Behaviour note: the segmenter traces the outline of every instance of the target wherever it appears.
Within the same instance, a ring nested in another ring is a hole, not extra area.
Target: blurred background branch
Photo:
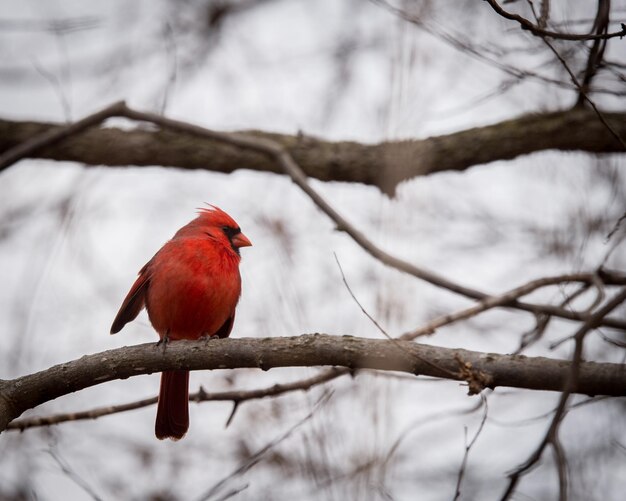
[[[304,135],[289,135],[258,131],[245,131],[230,134],[234,137],[240,135],[263,141],[269,140],[286,149],[300,165],[307,176],[325,181],[341,181],[374,185],[385,193],[393,194],[399,183],[416,177],[446,171],[462,171],[470,167],[547,150],[578,151],[593,153],[618,153],[626,151],[621,143],[608,135],[604,126],[596,120],[592,111],[583,108],[564,111],[529,115],[495,124],[422,140],[389,141],[377,144],[363,144],[349,141],[335,142]],[[242,168],[264,172],[281,173],[281,169],[271,160],[209,140],[191,136],[183,131],[153,130],[122,130],[111,127],[98,127],[76,134],[64,133],[62,142],[55,141],[45,149],[38,147],[20,156],[78,162],[88,165],[109,166],[146,166],[157,165],[230,173]],[[33,138],[57,135],[66,129],[61,125],[0,119],[0,171],[12,164],[17,158],[13,151]],[[603,112],[605,119],[618,134],[626,137],[626,114]],[[88,124],[93,125],[111,116],[124,116],[109,107],[89,117]]]

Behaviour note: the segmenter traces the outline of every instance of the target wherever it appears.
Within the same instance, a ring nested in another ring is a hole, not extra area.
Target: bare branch
[[[308,136],[279,134],[257,131],[232,132],[231,137],[245,136],[262,141],[271,141],[287,150],[308,177],[328,181],[357,182],[375,186],[385,193],[392,195],[400,182],[416,177],[446,171],[463,171],[470,167],[501,160],[509,160],[526,154],[553,149],[594,153],[616,153],[625,151],[623,145],[607,134],[604,126],[596,121],[592,111],[583,108],[549,113],[541,113],[518,117],[492,125],[424,139],[382,142],[377,144],[364,144],[348,141],[334,142]],[[177,129],[161,130],[142,129],[124,130],[112,127],[89,128],[76,135],[57,124],[0,120],[0,170],[25,157],[70,161],[97,166],[151,166],[156,165],[230,173],[242,168],[280,174],[285,173],[272,159],[254,152],[237,148]],[[626,137],[626,113],[603,113],[606,119],[621,137]],[[34,148],[22,143],[43,134],[51,134],[53,138],[64,140],[54,143],[47,140],[44,148]]]
[[[367,311],[362,305],[353,292],[346,278],[341,265],[335,253],[335,259],[342,277],[342,280],[350,295],[362,312],[377,328],[388,340],[395,343],[397,340],[391,337],[387,332]],[[433,363],[423,358],[421,361],[431,365],[435,369],[444,372],[448,372],[448,375],[454,378],[454,374]],[[404,353],[401,346],[397,345],[400,353]]]
[[[579,94],[576,107],[580,107],[585,101],[589,104],[597,116],[600,121],[617,141],[626,149],[626,143],[618,131],[613,127],[591,99],[588,94],[588,87],[595,73],[597,64],[600,64],[604,51],[605,42],[596,41],[589,57],[587,69],[585,75],[583,84],[581,84],[565,60],[547,38],[543,35],[542,40],[556,57],[569,75],[572,82],[578,90]],[[598,12],[594,25],[600,29],[608,27],[608,2],[605,0],[600,0]]]
[[[543,314],[538,314],[536,317],[536,325],[531,331],[524,333],[521,337],[519,348],[513,353],[519,354],[542,337],[550,323],[551,317]],[[583,283],[575,292],[564,299],[560,304],[561,307],[565,307],[578,297],[589,289],[590,285],[589,283]],[[598,287],[596,297],[593,303],[587,311],[590,312],[602,301],[604,300],[604,292],[601,287]]]
[[[336,254],[337,253],[333,253],[342,278],[342,280],[348,292],[361,311],[376,327],[385,337],[391,340],[392,338],[388,333],[379,323],[364,307],[361,303],[357,298],[351,288],[347,280],[340,262]]]
[[[550,0],[542,0],[541,3],[540,12],[541,14],[537,20],[537,26],[542,29],[546,29],[550,15]]]
[[[507,386],[537,390],[560,391],[568,380],[573,365],[567,361],[536,357],[490,354],[460,349],[436,347],[398,340],[394,342],[345,336],[313,334],[284,338],[246,338],[203,341],[174,341],[164,351],[153,343],[120,348],[88,356],[12,380],[0,381],[0,430],[4,430],[10,421],[28,409],[67,394],[108,381],[168,370],[201,370],[247,368],[259,368],[266,370],[276,367],[338,366],[353,369],[366,368],[387,371],[397,371],[462,381],[466,377],[459,369],[459,360],[476,372],[489,375],[490,387]],[[599,394],[618,396],[626,395],[626,381],[623,364],[580,362],[576,379],[569,383],[570,393]],[[594,315],[594,322],[600,320]]]
[[[318,401],[307,415],[296,423],[285,432],[280,435],[253,454],[236,469],[226,477],[218,482],[198,498],[198,501],[204,501],[209,499],[218,492],[230,480],[245,473],[257,464],[262,459],[265,454],[289,437],[295,430],[312,418],[319,408],[325,404],[332,395],[326,392]]]
[[[243,486],[236,488],[233,489],[222,496],[216,499],[216,501],[225,501],[237,495],[245,490],[249,487],[249,484],[244,484]]]
[[[579,90],[580,95],[591,107],[601,122],[616,140],[626,149],[626,143],[620,134],[607,119],[604,114],[599,110],[594,101],[591,100],[582,85],[578,81],[576,77],[569,68],[566,62],[554,47],[546,40],[544,41],[563,65],[573,81]]]
[[[479,301],[474,305],[470,307],[454,313],[443,315],[431,321],[425,325],[415,330],[406,333],[401,336],[401,339],[411,340],[420,336],[433,334],[436,329],[464,319],[470,318],[495,307],[506,305],[536,290],[547,286],[570,282],[581,282],[585,284],[595,283],[596,275],[592,274],[574,274],[570,275],[563,275],[551,277],[546,277],[534,280],[504,293],[487,297]]]
[[[468,41],[443,30],[439,27],[430,24],[426,22],[419,16],[415,16],[403,9],[395,7],[385,0],[370,0],[375,4],[380,6],[404,20],[414,25],[429,34],[438,38],[463,54],[471,57],[503,72],[510,76],[514,79],[520,81],[526,79],[532,79],[547,84],[567,89],[575,88],[569,83],[561,79],[557,79],[532,71],[507,64],[503,62],[501,57],[497,54],[489,54],[485,47],[475,46]],[[595,92],[614,95],[623,95],[624,92],[607,89],[595,89]]]
[[[519,420],[507,421],[507,422],[498,420],[497,418],[491,417],[490,422],[502,427],[510,427],[517,428],[521,426],[529,425],[553,415],[556,410],[556,408],[547,412],[531,417]],[[599,402],[602,402],[612,397],[606,396],[595,396],[580,401],[574,404],[568,405],[566,409],[567,413],[568,411]]]
[[[47,450],[47,451],[55,461],[65,475],[84,491],[95,501],[102,501],[102,498],[96,494],[96,493],[86,481],[72,469],[70,465],[52,448]]]
[[[465,429],[465,448],[463,458],[457,479],[455,494],[453,501],[455,501],[460,498],[462,481],[465,471],[470,451],[477,440],[483,429],[488,415],[488,406],[486,397],[481,394],[481,403],[483,407],[483,416],[475,434],[471,441],[467,444],[467,426]]]
[[[78,133],[94,125],[98,125],[108,118],[119,115],[126,105],[121,101],[113,104],[101,110],[67,126],[52,128],[37,134],[5,151],[0,155],[0,171],[11,165],[19,160],[36,154],[46,147]]]
[[[626,222],[626,212],[623,213],[618,219],[611,230],[607,235],[605,239],[605,243],[608,243],[613,236],[619,231],[620,227],[625,220]]]
[[[567,501],[568,497],[568,462],[561,442],[557,434],[551,438],[552,449],[554,453],[556,463],[559,482],[559,501]]]
[[[496,0],[486,0],[487,2],[497,14],[504,18],[518,22],[523,30],[527,30],[534,35],[541,37],[546,37],[563,40],[574,41],[601,40],[605,40],[617,37],[621,38],[626,36],[626,26],[622,23],[620,31],[611,33],[573,34],[570,33],[556,32],[544,29],[519,15],[506,11],[498,4]]]
[[[602,65],[607,42],[606,37],[594,40],[588,56],[586,69],[581,84],[581,89],[577,103],[580,107],[588,99],[585,94],[590,91],[591,82],[597,71]],[[593,25],[593,30],[596,35],[607,35],[610,19],[610,0],[598,0],[598,7],[595,19]]]
[[[99,27],[103,24],[101,18],[94,16],[79,17],[52,19],[47,20],[20,18],[6,18],[0,19],[0,31],[29,32],[48,32],[56,34],[67,34],[87,30],[91,30]]]

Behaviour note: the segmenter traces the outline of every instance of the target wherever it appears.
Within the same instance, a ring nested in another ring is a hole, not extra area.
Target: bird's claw
[[[209,335],[209,334],[205,332],[199,339],[204,341],[207,342],[208,342],[214,339],[219,339],[219,337],[217,334]]]
[[[159,339],[159,340],[156,345],[158,347],[162,345],[163,347],[163,351],[164,353],[167,346],[167,344],[170,342],[169,333],[166,333],[166,335]]]

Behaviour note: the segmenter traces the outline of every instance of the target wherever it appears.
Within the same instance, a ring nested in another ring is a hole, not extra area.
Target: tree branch
[[[522,16],[505,11],[495,0],[487,0],[487,2],[497,14],[504,18],[518,22],[521,28],[528,31],[536,36],[571,41],[604,40],[617,37],[622,38],[626,35],[626,25],[622,23],[620,31],[611,33],[606,32],[602,33],[576,34],[550,31],[542,28],[538,25],[533,24],[532,22]]]
[[[2,152],[0,159],[0,171],[23,158],[37,153],[47,146],[57,143],[62,140],[70,137],[94,125],[99,125],[108,118],[118,115],[122,112],[125,106],[124,102],[120,101],[113,104],[76,122],[63,126],[48,129],[32,136]]]
[[[599,64],[601,63],[604,52],[605,41],[596,40],[590,54],[583,84],[580,83],[574,73],[570,68],[566,61],[546,37],[542,37],[542,40],[563,66],[570,77],[574,86],[578,89],[579,93],[578,99],[575,107],[580,107],[585,101],[589,104],[600,120],[607,129],[620,144],[626,150],[626,143],[618,132],[605,117],[588,94],[589,86]],[[608,26],[609,4],[606,0],[599,0],[599,7],[597,16],[594,25],[596,25],[601,29]]]
[[[369,0],[374,4],[379,5],[384,9],[448,45],[463,55],[484,63],[503,72],[511,77],[513,82],[529,79],[548,85],[571,90],[572,85],[561,79],[552,77],[524,68],[508,64],[498,55],[486,50],[484,46],[471,44],[468,40],[442,28],[435,23],[427,22],[423,16],[411,12],[410,3],[404,2],[402,8],[396,7],[386,0]],[[595,88],[594,92],[611,95],[620,96],[624,95],[624,91],[618,90]]]
[[[602,39],[595,39],[589,52],[586,68],[581,82],[573,81],[580,89],[577,105],[581,106],[584,102],[588,100],[587,95],[589,93],[591,82],[602,64],[607,43],[606,38]],[[593,25],[593,31],[598,35],[605,35],[608,31],[610,19],[610,0],[598,0],[598,7],[596,16]],[[626,25],[622,24],[625,29]]]
[[[470,451],[480,435],[486,422],[488,414],[488,404],[485,396],[481,394],[481,404],[483,408],[483,415],[476,432],[474,436],[468,444],[467,439],[467,427],[465,427],[465,448],[463,457],[457,478],[455,494],[453,501],[457,501],[460,497],[462,493],[461,491],[461,487],[469,456]]]
[[[202,370],[248,368],[260,368],[265,371],[275,367],[341,366],[353,369],[366,368],[461,380],[491,388],[506,386],[536,390],[561,391],[570,378],[571,362],[538,357],[491,354],[459,349],[451,349],[417,344],[409,341],[376,340],[352,337],[312,334],[286,338],[247,338],[201,341],[172,341],[165,350],[152,343],[120,348],[88,356],[52,367],[43,371],[8,381],[0,381],[0,430],[5,430],[9,422],[21,415],[24,411],[61,396],[109,381],[167,370]],[[580,362],[575,382],[570,381],[572,393],[597,394],[617,396],[626,395],[626,367],[621,364]]]
[[[528,115],[485,127],[478,127],[451,134],[419,140],[392,141],[375,144],[363,144],[349,141],[333,142],[307,136],[279,134],[257,131],[233,132],[232,137],[245,136],[261,140],[269,140],[283,147],[302,168],[307,176],[325,181],[357,182],[375,186],[385,193],[393,194],[400,181],[444,171],[462,171],[470,167],[495,161],[512,159],[518,156],[552,149],[598,153],[625,152],[624,147],[616,140],[606,134],[606,129],[598,123],[592,111],[583,108],[549,113]],[[203,138],[182,131],[141,129],[125,130],[114,128],[92,127],[44,149],[30,153],[30,157],[76,162],[98,166],[149,166],[158,165],[229,173],[241,168],[281,174],[282,170],[273,160],[254,151],[235,148],[220,141]],[[57,124],[0,120],[0,153],[4,157],[7,151],[38,135],[58,133],[64,126]],[[606,119],[621,137],[626,137],[626,113],[603,113]],[[0,160],[0,170],[15,162],[14,158]]]
[[[464,319],[470,318],[490,309],[508,304],[540,288],[552,285],[575,282],[581,282],[586,285],[589,286],[595,283],[595,277],[599,283],[598,287],[603,286],[600,278],[591,274],[571,274],[551,277],[546,277],[534,280],[501,294],[495,294],[479,301],[472,306],[456,312],[443,315],[436,318],[424,325],[412,331],[403,334],[400,339],[412,340],[418,337],[432,334],[439,328]]]

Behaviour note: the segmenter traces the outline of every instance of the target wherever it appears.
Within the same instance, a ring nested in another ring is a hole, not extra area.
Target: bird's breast
[[[168,335],[170,339],[196,339],[205,335],[211,336],[233,315],[241,292],[241,282],[238,266],[238,256],[233,256],[225,249],[209,240],[203,239],[190,239],[179,241],[173,240],[167,243],[155,257],[150,266],[151,279],[146,298],[146,306],[151,322],[161,337]]]

